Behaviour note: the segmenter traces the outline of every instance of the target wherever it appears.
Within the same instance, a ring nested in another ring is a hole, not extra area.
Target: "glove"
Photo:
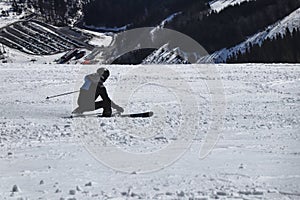
[[[121,107],[119,105],[116,109],[118,112],[123,113],[124,111],[125,110]]]

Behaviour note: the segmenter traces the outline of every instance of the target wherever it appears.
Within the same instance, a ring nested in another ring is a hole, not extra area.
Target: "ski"
[[[111,117],[120,117],[137,118],[145,118],[152,117],[154,113],[151,111],[147,112],[137,113],[125,114],[117,113],[113,113]],[[65,118],[70,119],[74,118],[78,118],[93,117],[101,117],[106,118],[102,116],[102,113],[91,113],[89,114],[81,114],[73,115],[65,117],[62,118]]]
[[[121,117],[136,118],[145,118],[152,117],[154,113],[151,111],[147,112],[139,113],[123,114],[117,113],[114,115],[112,116]],[[100,115],[98,115],[98,117],[103,117]]]
[[[98,117],[96,116],[103,114],[101,113],[90,113],[88,114],[71,114],[70,116],[62,117],[65,118],[71,118],[69,119],[76,118],[83,118],[91,116],[93,116]]]
[[[143,118],[152,117],[154,113],[151,111],[147,112],[141,113],[128,114],[124,114],[120,116],[122,117],[126,117],[135,118],[140,118],[138,117]]]

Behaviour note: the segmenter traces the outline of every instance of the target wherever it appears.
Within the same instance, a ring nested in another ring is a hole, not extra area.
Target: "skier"
[[[77,102],[79,107],[78,107],[71,113],[76,114],[82,114],[83,112],[96,110],[102,108],[103,108],[103,111],[102,116],[105,117],[111,117],[112,113],[112,108],[116,109],[119,112],[124,112],[124,109],[113,102],[109,97],[107,93],[107,91],[103,83],[106,81],[110,74],[109,70],[105,68],[99,68],[96,73],[87,75],[84,80],[86,80],[80,89],[79,97]],[[102,99],[102,101],[95,101],[100,95]]]

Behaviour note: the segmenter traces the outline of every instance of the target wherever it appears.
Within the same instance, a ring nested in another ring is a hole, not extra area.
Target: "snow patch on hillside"
[[[219,12],[229,6],[238,5],[236,4],[241,4],[243,2],[248,1],[252,1],[250,0],[214,0],[209,3],[212,10],[217,11],[215,12]]]
[[[7,2],[0,1],[0,28],[4,27],[19,20],[20,18],[24,17],[24,15],[23,13],[19,15],[17,15],[11,11],[11,3]],[[9,15],[7,16],[1,16],[3,10],[5,12],[7,11]]]
[[[168,44],[166,44],[162,46],[162,47],[155,51],[151,54],[144,60],[142,64],[186,64],[188,63],[184,58],[183,52],[178,48],[170,49]]]
[[[257,44],[261,45],[265,40],[269,38],[272,39],[278,34],[284,35],[286,31],[287,28],[292,32],[294,28],[300,28],[300,8],[299,8],[283,19],[272,25],[271,25],[264,30],[250,37],[245,41],[238,45],[228,49],[226,48],[220,50],[208,56],[204,57],[199,60],[199,62],[214,62],[219,63],[226,62],[227,59],[238,52],[245,53],[250,44],[254,45]]]
[[[84,29],[78,28],[76,28],[74,29],[79,31],[93,36],[93,37],[88,43],[95,46],[100,47],[104,46],[105,47],[111,45],[111,44],[113,41],[113,34],[105,33],[98,32]]]
[[[84,26],[85,28],[97,31],[112,32],[117,32],[124,31],[132,24],[128,24],[120,27],[108,27],[102,26],[86,25],[84,23]]]
[[[162,28],[168,23],[172,21],[176,16],[181,14],[183,12],[177,12],[169,16],[161,22],[160,27],[162,27]]]
[[[109,46],[110,42],[111,44],[112,38],[113,37],[109,37],[105,35],[98,37],[96,36],[91,39],[88,43],[95,46],[101,46],[99,47],[105,46]]]
[[[298,9],[285,18],[273,27],[269,32],[267,36],[267,37],[272,38],[273,38],[279,33],[282,35],[284,35],[287,27],[292,32],[293,29],[296,28],[300,28],[300,8],[298,8]]]

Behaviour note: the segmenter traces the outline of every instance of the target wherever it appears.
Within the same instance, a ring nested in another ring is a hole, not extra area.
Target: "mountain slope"
[[[226,62],[227,59],[233,55],[239,52],[243,53],[247,51],[246,50],[250,45],[259,44],[259,45],[268,38],[272,39],[273,38],[278,34],[284,34],[287,28],[291,31],[291,33],[294,28],[300,28],[300,8],[299,8],[283,19],[272,25],[266,28],[266,30],[260,32],[250,37],[245,41],[240,44],[230,48],[225,48],[221,50],[217,51],[210,55],[202,58],[199,62],[215,62],[219,63]]]
[[[255,1],[244,1],[239,5],[227,7],[220,12],[211,12],[207,14],[202,14],[194,12],[189,15],[185,15],[183,14],[176,17],[173,21],[166,25],[167,28],[174,29],[191,37],[204,47],[208,53],[212,53],[221,49],[231,47],[239,44],[245,41],[249,37],[263,30],[270,25],[273,24],[282,19],[300,7],[300,0],[288,0],[284,1],[280,0],[257,0]]]
[[[188,62],[184,59],[183,52],[178,48],[171,49],[168,47],[168,43],[163,46],[151,54],[145,59],[144,60],[142,64],[188,64]]]
[[[245,1],[252,1],[250,0],[213,0],[215,1],[211,1],[209,4],[212,10],[216,12],[219,12],[229,6],[233,6],[241,3]]]

